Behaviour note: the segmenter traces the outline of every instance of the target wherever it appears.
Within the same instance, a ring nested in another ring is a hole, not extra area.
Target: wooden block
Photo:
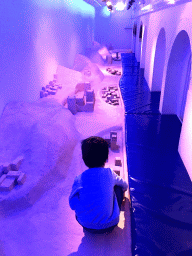
[[[84,106],[84,98],[76,98],[76,104],[82,106]]]
[[[26,179],[26,174],[24,173],[22,173],[17,180],[18,185],[20,185],[24,184],[24,183]]]
[[[94,90],[86,90],[86,102],[93,102],[94,100]]]
[[[117,135],[113,134],[111,136],[111,140],[115,142],[117,142]]]
[[[7,174],[9,170],[7,167],[3,167],[2,170],[3,174]]]
[[[112,99],[110,100],[114,103],[117,103],[118,101],[118,99]]]
[[[51,86],[49,89],[53,91],[57,91],[57,89],[56,88]]]
[[[94,102],[87,102],[85,106],[84,107],[84,111],[87,112],[93,112],[94,110]]]
[[[67,100],[68,108],[71,112],[72,114],[76,114],[77,113],[76,98],[75,96],[68,96]]]
[[[10,163],[4,163],[2,169],[1,167],[1,172],[3,172],[3,174],[7,174],[9,170],[10,171],[11,170],[11,166]]]
[[[115,166],[122,166],[121,158],[120,157],[116,157],[115,160]]]
[[[111,147],[111,140],[109,139],[105,139],[107,142],[109,147]]]
[[[114,170],[115,173],[120,176],[120,170]]]
[[[6,174],[3,174],[0,178],[0,184],[3,182],[6,177]]]
[[[11,166],[11,170],[14,171],[18,171],[24,159],[24,156],[20,155],[22,156],[18,156],[12,163]]]
[[[10,171],[7,173],[7,177],[12,177],[18,179],[16,178],[20,178],[18,177],[23,173],[20,171]]]
[[[113,131],[111,131],[110,134],[110,139],[116,141],[117,141],[117,132]]]
[[[43,98],[44,96],[44,91],[40,91],[40,98]]]
[[[111,150],[115,151],[119,150],[119,145],[118,145],[115,143],[111,143]]]
[[[3,169],[1,169],[0,172],[0,177],[4,174]]]
[[[53,90],[50,89],[48,93],[48,94],[53,95],[57,94],[56,93],[56,92],[57,91]]]
[[[8,178],[6,177],[2,183],[0,185],[0,191],[11,191],[15,185],[15,178]]]

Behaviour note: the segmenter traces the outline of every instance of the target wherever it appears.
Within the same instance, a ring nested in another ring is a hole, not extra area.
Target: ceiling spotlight
[[[112,4],[110,1],[109,1],[107,1],[106,4],[108,7],[113,5]]]
[[[125,8],[125,4],[122,2],[118,2],[115,6],[116,10],[119,11],[123,11]]]

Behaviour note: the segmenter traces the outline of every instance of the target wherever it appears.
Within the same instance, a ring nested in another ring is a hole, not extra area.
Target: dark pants
[[[115,192],[118,203],[119,208],[121,211],[121,205],[124,197],[124,193],[122,187],[118,186],[115,186],[114,188],[114,192]],[[118,225],[115,225],[108,228],[104,229],[91,229],[83,227],[83,229],[89,232],[97,234],[101,234],[103,233],[110,232]]]

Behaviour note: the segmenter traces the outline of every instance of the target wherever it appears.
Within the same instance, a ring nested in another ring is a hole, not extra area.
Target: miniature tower
[[[119,146],[117,144],[117,132],[111,131],[110,134],[111,146],[111,150],[118,150],[119,148]]]
[[[85,82],[84,85],[84,91],[85,95],[87,90],[91,90],[91,84],[89,82]]]
[[[85,101],[86,103],[84,107],[84,111],[87,112],[92,112],[94,111],[95,97],[94,90],[86,90],[85,93]]]
[[[68,96],[67,100],[68,108],[71,112],[73,115],[77,113],[76,101],[76,97],[74,96]]]
[[[86,102],[94,102],[94,90],[86,90]]]

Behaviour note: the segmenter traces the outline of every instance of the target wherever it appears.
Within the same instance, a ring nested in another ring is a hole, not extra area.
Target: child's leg
[[[91,233],[98,234],[108,233],[109,231],[109,233],[113,231],[113,229],[118,225],[115,225],[105,229],[92,229],[86,228],[79,223],[77,219],[77,216],[75,215],[77,222],[83,227],[83,231],[85,231],[85,230]]]
[[[108,233],[112,232],[113,230],[117,225],[104,229],[90,229],[83,227],[83,230],[85,230],[91,233],[97,234],[101,234]]]
[[[120,211],[121,209],[121,205],[124,197],[124,193],[122,187],[116,185],[115,187],[114,185],[114,189],[118,203]]]

